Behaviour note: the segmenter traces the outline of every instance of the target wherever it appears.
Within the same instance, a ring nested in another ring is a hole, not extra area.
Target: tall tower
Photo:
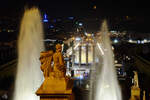
[[[48,34],[49,24],[49,22],[47,14],[46,13],[43,15],[43,19],[44,31],[45,34]]]

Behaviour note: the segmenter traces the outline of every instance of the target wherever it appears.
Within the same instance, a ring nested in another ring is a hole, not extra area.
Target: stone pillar
[[[95,67],[95,45],[93,43],[93,64]]]
[[[88,43],[86,46],[86,64],[88,67],[88,51],[89,47],[88,49]]]
[[[143,100],[146,100],[145,93],[145,91],[143,91]]]
[[[140,100],[140,88],[132,86],[131,89],[131,96],[130,100]]]
[[[50,77],[46,77],[44,81],[40,87],[36,92],[36,95],[39,96],[40,96],[40,100],[74,100],[74,96],[72,91],[73,85],[73,80],[68,78],[60,78]]]
[[[72,47],[72,67],[74,67],[75,57],[75,55],[74,52],[75,54],[74,49],[74,44]]]
[[[81,54],[82,46],[80,44],[79,49],[79,67],[81,67],[81,58],[82,60]]]

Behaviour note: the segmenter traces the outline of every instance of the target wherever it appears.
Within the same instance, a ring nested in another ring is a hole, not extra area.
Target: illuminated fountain
[[[37,97],[35,93],[37,89],[38,89],[42,82],[43,77],[40,68],[40,63],[39,59],[40,55],[40,52],[44,50],[43,37],[43,29],[41,21],[40,13],[38,9],[36,8],[30,8],[32,9],[27,9],[25,12],[21,23],[20,32],[18,43],[18,64],[16,77],[15,88],[13,98],[13,100],[37,100],[40,98],[38,97]]]
[[[34,8],[28,10],[26,10],[23,18],[21,24],[20,34],[18,44],[18,64],[16,77],[15,88],[13,99],[14,100],[36,100],[40,99],[35,94],[36,91],[40,86],[42,82],[43,77],[39,66],[40,66],[40,60],[39,62],[40,52],[44,51],[43,36],[43,30],[41,22],[41,18],[38,9]],[[95,94],[93,99],[91,100],[122,100],[120,88],[118,84],[115,69],[113,55],[111,48],[106,21],[102,24],[101,32],[99,32],[97,40],[95,53],[96,56],[99,60],[99,64],[95,65],[97,73],[96,75],[98,80],[96,83],[96,91],[91,95]]]
[[[96,46],[96,54],[98,59],[99,59],[98,63],[95,68],[96,68],[97,74],[96,73],[97,82],[95,83],[96,85],[96,91],[94,93],[94,100],[122,100],[120,88],[118,84],[117,77],[115,70],[113,54],[111,47],[111,45],[108,32],[107,23],[105,20],[102,25],[101,30],[97,35],[98,35]],[[94,77],[93,75],[92,77]],[[93,100],[93,98],[91,99]]]

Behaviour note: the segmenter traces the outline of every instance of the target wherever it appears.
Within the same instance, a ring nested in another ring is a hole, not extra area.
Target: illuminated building
[[[68,55],[66,56],[71,56],[72,58],[72,66],[70,66],[71,68],[71,72],[73,73],[72,77],[79,79],[84,79],[89,78],[90,71],[91,69],[92,63],[95,63],[95,56],[94,54],[95,50],[94,41],[92,35],[87,34],[85,37],[77,36],[72,38],[73,42],[74,45],[72,46],[68,49],[66,54]]]

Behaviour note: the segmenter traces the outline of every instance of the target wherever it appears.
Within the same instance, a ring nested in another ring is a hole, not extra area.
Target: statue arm
[[[51,68],[51,63],[53,52],[54,51],[47,51],[45,52],[41,52],[40,54],[41,68],[41,69],[44,73],[44,70],[48,68],[50,66]]]
[[[65,76],[66,70],[66,68],[64,64],[64,59],[62,54],[60,52],[59,54],[59,62],[60,66],[59,64],[59,70],[64,73],[64,77]]]

